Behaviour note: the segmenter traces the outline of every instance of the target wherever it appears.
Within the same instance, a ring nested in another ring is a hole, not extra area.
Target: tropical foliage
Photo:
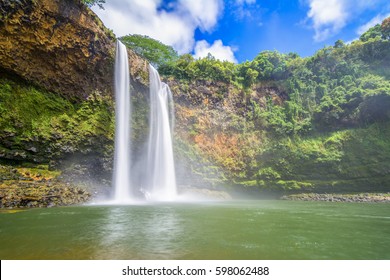
[[[390,17],[361,35],[360,39],[348,44],[340,40],[316,52],[313,56],[304,58],[294,53],[284,54],[274,51],[262,51],[254,60],[236,64],[220,61],[211,56],[196,60],[189,53],[160,67],[160,72],[169,80],[179,81],[181,96],[191,96],[192,106],[202,100],[204,108],[193,125],[188,127],[196,147],[225,170],[232,181],[245,186],[255,186],[265,189],[288,191],[301,190],[344,191],[340,189],[386,189],[388,177],[381,167],[390,164],[390,147],[387,140],[390,120],[390,43],[389,39]],[[211,91],[205,90],[197,85],[206,85]],[[283,102],[276,101],[275,92]],[[236,103],[235,108],[228,107],[232,102]],[[213,89],[222,89],[213,95]],[[206,126],[213,122],[212,128]],[[363,173],[366,179],[360,178]],[[374,173],[379,175],[371,178]],[[241,97],[241,103],[236,101]]]
[[[94,5],[98,5],[99,8],[104,9],[103,4],[105,4],[105,0],[81,0],[82,3],[88,5],[90,7]]]
[[[278,135],[305,135],[311,131],[324,131],[352,127],[377,121],[383,121],[390,118],[387,108],[390,103],[390,64],[390,43],[389,39],[390,17],[361,35],[360,39],[349,44],[339,40],[335,42],[334,46],[321,49],[311,57],[303,58],[294,53],[284,54],[274,51],[263,51],[252,61],[247,61],[238,65],[225,61],[216,60],[212,55],[196,60],[189,54],[183,55],[176,59],[166,61],[160,68],[160,73],[184,81],[199,80],[220,81],[234,84],[246,90],[253,90],[253,86],[272,83],[276,84],[286,92],[288,97],[283,106],[273,105],[271,101],[261,112],[260,117],[266,120],[265,128]]]
[[[172,47],[165,45],[158,41],[147,36],[137,35],[129,35],[119,38],[121,42],[122,42],[129,48],[133,50],[138,54],[143,57],[149,60],[149,62],[155,66],[155,67],[159,68],[165,64],[174,62],[178,58],[178,54]]]

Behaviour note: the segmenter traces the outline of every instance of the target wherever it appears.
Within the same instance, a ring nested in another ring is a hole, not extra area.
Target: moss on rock
[[[30,165],[19,166],[0,164],[0,208],[23,208],[60,206],[84,203],[91,199],[91,194],[86,190],[73,184],[62,182],[56,179],[61,172],[55,171],[49,171],[47,166],[28,164]]]

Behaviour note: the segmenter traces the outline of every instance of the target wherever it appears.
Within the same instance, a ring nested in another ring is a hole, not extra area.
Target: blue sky
[[[94,6],[95,11],[107,27],[113,30],[118,37],[130,34],[138,34],[147,35],[175,48],[180,54],[191,53],[197,58],[205,56],[209,53],[222,60],[227,60],[240,63],[247,60],[251,60],[260,52],[264,50],[276,50],[283,53],[295,52],[302,56],[312,55],[317,50],[325,46],[333,45],[336,40],[341,39],[348,42],[358,38],[360,34],[390,15],[390,0],[224,0],[106,0],[105,11]]]

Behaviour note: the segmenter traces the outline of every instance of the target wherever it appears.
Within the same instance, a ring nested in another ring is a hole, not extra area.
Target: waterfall
[[[142,192],[146,200],[157,201],[171,201],[175,199],[177,194],[172,143],[172,137],[174,121],[174,116],[172,94],[167,84],[161,82],[159,75],[156,69],[149,65],[150,87],[150,104],[149,127],[149,134],[146,151],[140,156],[141,162],[146,159],[146,164],[144,168],[145,176],[142,176],[138,186],[132,186],[131,164],[131,129],[130,125],[131,121],[131,102],[128,59],[126,47],[118,40],[117,43],[115,67],[115,102],[116,106],[115,117],[116,122],[115,133],[115,149],[113,179],[114,197],[113,203],[126,204],[135,202]]]
[[[127,49],[119,40],[117,42],[115,68],[115,101],[116,105],[115,118],[116,122],[115,133],[115,150],[113,175],[114,201],[118,203],[126,203],[135,199],[131,189],[130,176],[131,157],[130,156],[130,134],[131,130],[130,123],[131,107],[130,103],[129,72]]]
[[[166,201],[171,201],[175,199],[177,194],[172,143],[173,119],[173,102],[171,92],[167,84],[161,82],[158,72],[153,66],[149,65],[150,95],[150,127],[147,152],[148,154],[147,160],[148,176],[147,180],[148,184],[148,190],[151,200]]]

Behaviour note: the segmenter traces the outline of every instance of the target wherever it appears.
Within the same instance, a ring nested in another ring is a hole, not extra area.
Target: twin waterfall
[[[115,114],[116,125],[115,132],[115,143],[114,166],[113,174],[114,196],[115,201],[124,203],[132,201],[133,196],[130,187],[130,169],[131,165],[130,148],[130,133],[131,129],[130,124],[131,107],[130,100],[129,75],[129,69],[127,51],[125,46],[118,40],[116,53],[115,70],[115,97],[116,101]]]
[[[126,47],[118,40],[117,45],[115,67],[115,92],[116,106],[115,151],[113,176],[114,198],[114,203],[123,204],[130,204],[140,200],[163,201],[174,201],[177,195],[173,153],[172,142],[173,118],[173,104],[172,95],[168,85],[160,81],[159,73],[149,64],[150,90],[149,138],[148,136],[147,148],[140,158],[146,162],[144,167],[146,176],[136,181],[132,177],[134,172],[133,167],[135,163],[131,162],[131,98],[130,91],[128,59]]]
[[[151,189],[150,196],[152,200],[157,200],[170,201],[174,199],[176,195],[176,184],[173,153],[172,142],[172,125],[174,121],[170,122],[170,116],[172,121],[173,119],[173,111],[168,109],[170,104],[172,109],[173,101],[171,92],[168,85],[161,82],[157,70],[153,66],[149,65],[150,87],[150,119],[149,124],[150,128],[148,144],[148,167],[150,171],[150,180],[148,185]]]

